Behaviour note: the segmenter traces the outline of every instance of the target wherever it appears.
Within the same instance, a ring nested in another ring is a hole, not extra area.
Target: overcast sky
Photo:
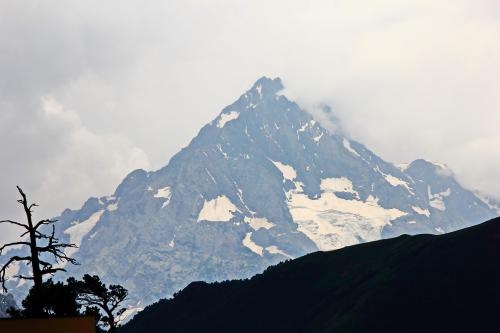
[[[114,0],[56,1],[0,0],[0,218],[20,218],[15,185],[23,186],[30,199],[40,204],[35,217],[39,219],[58,215],[64,208],[79,208],[88,197],[110,195],[128,172],[136,168],[155,170],[167,164],[171,156],[188,144],[202,126],[216,117],[223,107],[234,101],[261,76],[282,77],[287,95],[312,112],[321,104],[329,103],[349,134],[388,161],[396,163],[422,158],[448,164],[463,184],[500,198],[500,112],[499,108],[500,68],[500,2],[496,0],[371,0],[279,1],[205,0],[136,1]],[[13,234],[0,228],[0,243]]]

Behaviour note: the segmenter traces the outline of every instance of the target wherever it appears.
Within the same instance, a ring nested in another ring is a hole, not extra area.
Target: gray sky
[[[321,103],[328,103],[352,137],[362,142],[386,160],[397,163],[423,158],[448,164],[464,184],[500,198],[500,112],[498,103],[500,82],[500,3],[496,0],[370,0],[280,1],[202,0],[138,1],[113,0],[59,1],[0,0],[0,218],[20,218],[15,185],[21,185],[32,200],[40,204],[36,217],[43,218],[57,215],[65,208],[79,208],[88,197],[111,194],[122,178],[134,168],[156,169],[166,165],[170,157],[189,143],[203,125],[215,118],[222,108],[232,102],[262,75],[281,77],[287,87],[286,95],[313,112]],[[11,231],[0,228],[0,243],[12,235]]]

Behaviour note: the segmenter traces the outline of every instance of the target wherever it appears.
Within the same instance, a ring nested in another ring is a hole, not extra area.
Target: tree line
[[[128,290],[119,285],[112,285],[106,286],[97,275],[85,274],[81,280],[71,277],[67,278],[66,282],[55,282],[52,278],[57,272],[66,272],[66,269],[59,264],[68,263],[75,265],[79,264],[76,260],[66,255],[66,248],[76,248],[77,244],[61,242],[55,235],[55,225],[58,220],[46,219],[34,222],[33,217],[33,209],[39,205],[28,202],[26,195],[21,188],[16,186],[21,198],[17,200],[23,209],[27,221],[1,220],[0,224],[12,224],[24,232],[19,236],[20,240],[2,245],[0,249],[0,257],[5,250],[20,247],[27,249],[26,254],[20,255],[13,255],[0,267],[0,281],[3,293],[7,292],[6,282],[10,278],[6,275],[9,267],[16,263],[22,263],[31,267],[31,275],[18,274],[12,277],[34,282],[28,294],[22,302],[22,309],[10,307],[7,311],[11,318],[36,318],[69,316],[92,315],[96,317],[97,332],[115,332],[125,308],[121,306],[128,294]]]

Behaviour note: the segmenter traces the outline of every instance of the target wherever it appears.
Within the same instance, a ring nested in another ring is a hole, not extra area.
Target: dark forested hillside
[[[500,331],[500,226],[500,217],[479,225],[444,235],[429,235],[405,236],[353,246],[330,252],[317,252],[270,268],[249,280],[209,284],[202,282],[192,283],[170,300],[163,300],[148,307],[121,329],[122,333],[143,332],[369,332],[377,331],[392,332],[417,332]]]

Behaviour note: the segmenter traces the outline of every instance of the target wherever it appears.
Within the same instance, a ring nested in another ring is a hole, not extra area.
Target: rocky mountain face
[[[3,318],[8,317],[7,310],[11,307],[16,307],[16,303],[12,294],[0,294],[0,318]]]
[[[296,104],[279,93],[283,88],[281,80],[262,77],[234,103],[224,108],[217,118],[202,128],[188,146],[175,155],[165,167],[156,171],[135,170],[128,175],[111,196],[89,199],[80,210],[65,210],[59,218],[60,239],[78,244],[80,248],[69,253],[80,262],[80,266],[67,267],[70,275],[80,277],[86,272],[97,274],[106,282],[122,284],[130,290],[131,299],[138,308],[169,295],[196,280],[212,281],[248,277],[278,262],[319,250],[330,250],[359,243],[402,234],[443,233],[484,221],[497,215],[497,211],[457,182],[448,167],[421,160],[398,167],[381,159],[363,145],[341,134],[329,132]]]

